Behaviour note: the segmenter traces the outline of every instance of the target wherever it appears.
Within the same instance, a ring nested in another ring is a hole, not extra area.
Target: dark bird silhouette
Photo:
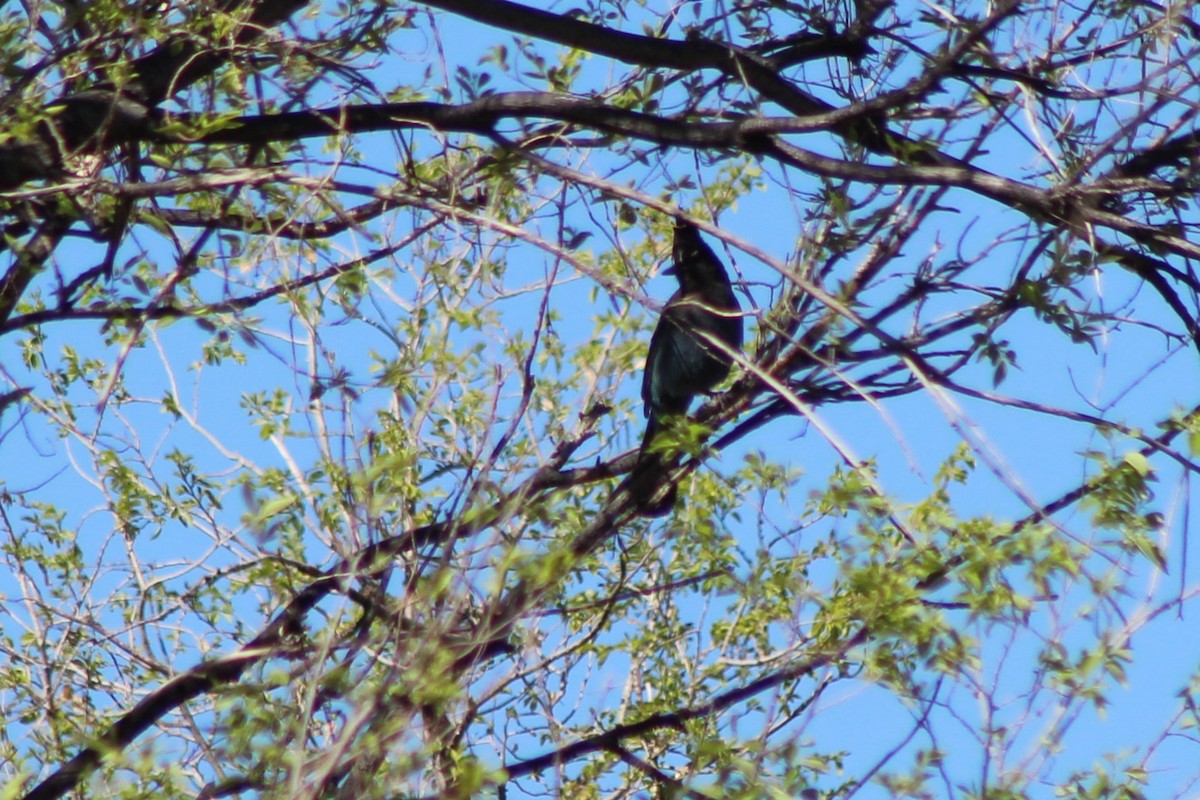
[[[708,392],[728,375],[733,360],[729,351],[740,351],[743,343],[743,325],[738,304],[725,269],[713,251],[702,239],[697,228],[679,219],[674,226],[673,265],[663,273],[675,275],[680,286],[667,303],[651,338],[643,378],[642,397],[648,422],[641,450],[643,457],[666,417],[684,415],[695,395]]]

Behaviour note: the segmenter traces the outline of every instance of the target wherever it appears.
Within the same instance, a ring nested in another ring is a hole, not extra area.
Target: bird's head
[[[673,263],[667,268],[663,270],[663,274],[676,276],[685,288],[715,283],[728,283],[727,273],[710,247],[701,237],[699,231],[695,226],[683,219],[676,218],[673,228]]]
[[[673,225],[673,264],[666,270],[665,274],[678,275],[681,268],[686,269],[688,265],[705,255],[708,248],[701,238],[699,232],[695,226],[681,218],[675,218]]]

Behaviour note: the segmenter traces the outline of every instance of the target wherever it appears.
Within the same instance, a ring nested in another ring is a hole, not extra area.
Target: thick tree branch
[[[29,284],[41,270],[54,251],[70,226],[71,220],[63,214],[51,214],[26,245],[16,250],[14,259],[8,270],[0,280],[0,326],[4,325],[13,313]]]
[[[104,84],[105,76],[98,76],[97,86],[58,99],[47,107],[47,117],[39,126],[36,141],[13,141],[0,144],[0,191],[10,190],[32,180],[54,178],[60,175],[66,157],[78,151],[97,152],[122,143],[146,137],[156,116],[155,107],[166,99],[214,72],[232,57],[232,50],[205,49],[194,37],[181,34],[169,38],[148,54],[135,60],[124,70],[129,77],[119,88]],[[230,44],[242,44],[261,36],[264,31],[282,22],[306,4],[308,0],[227,0],[222,6],[227,13],[244,14],[244,20],[231,38]]]
[[[795,117],[756,117],[727,122],[702,122],[658,116],[615,107],[596,100],[546,92],[516,92],[489,95],[464,104],[416,102],[360,106],[342,106],[231,120],[225,127],[208,132],[196,139],[149,134],[162,141],[217,143],[259,144],[338,134],[413,129],[490,134],[507,119],[536,117],[581,125],[595,131],[641,139],[659,144],[701,148],[741,146],[750,137],[782,133],[800,133],[832,129],[862,114],[858,108],[822,110]],[[189,125],[191,119],[178,116],[174,121]]]

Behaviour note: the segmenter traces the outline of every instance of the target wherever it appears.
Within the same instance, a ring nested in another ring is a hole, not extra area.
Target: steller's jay
[[[687,221],[677,220],[674,227],[673,264],[663,274],[674,274],[681,285],[668,301],[651,338],[643,378],[642,397],[648,422],[641,449],[643,457],[666,416],[684,415],[696,395],[710,390],[729,374],[732,356],[715,342],[720,342],[726,351],[740,351],[743,343],[743,325],[738,304],[726,271],[711,248],[703,241],[697,229]]]

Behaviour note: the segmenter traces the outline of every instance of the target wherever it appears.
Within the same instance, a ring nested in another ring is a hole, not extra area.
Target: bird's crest
[[[692,261],[704,255],[708,248],[701,238],[699,232],[695,226],[685,220],[678,218],[674,221],[673,230],[674,234],[672,254],[676,269],[682,264]]]

